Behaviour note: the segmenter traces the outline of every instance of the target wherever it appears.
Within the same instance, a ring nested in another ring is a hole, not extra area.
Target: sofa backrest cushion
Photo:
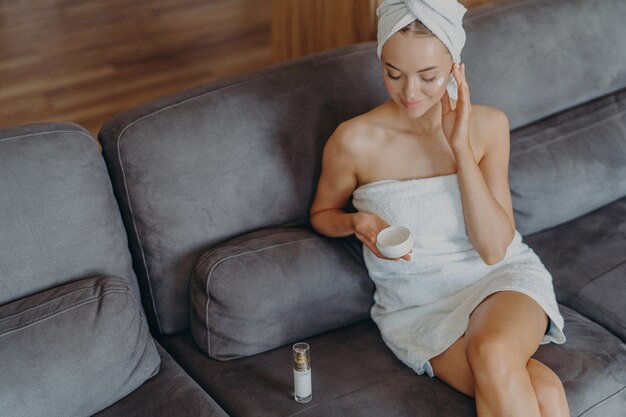
[[[188,282],[192,267],[202,253],[212,246],[228,239],[265,227],[306,223],[319,172],[323,145],[338,124],[379,104],[385,97],[382,85],[371,81],[380,78],[380,66],[371,45],[361,45],[345,50],[332,52],[318,58],[311,58],[190,91],[122,114],[105,124],[99,136],[127,227],[138,276],[151,283],[158,329],[167,334],[189,328]]]
[[[468,84],[473,103],[489,105],[501,109],[508,115],[511,128],[515,129],[549,115],[626,87],[626,25],[623,20],[626,15],[626,2],[622,0],[504,0],[468,10],[463,23],[467,33],[467,41],[462,53],[462,60],[466,63]]]
[[[381,66],[376,54],[376,44],[372,42],[321,53],[257,72],[193,89],[134,108],[107,121],[99,135],[127,228],[138,278],[150,289],[150,314],[160,332],[173,333],[189,328],[188,281],[197,258],[210,247],[227,239],[269,226],[299,225],[306,223],[320,170],[323,145],[339,123],[371,109],[388,98],[383,85]],[[514,128],[626,86],[626,52],[621,43],[626,33],[619,16],[624,14],[626,2],[619,0],[522,0],[501,2],[469,10],[465,18],[468,41],[461,58],[467,62],[467,74],[473,102],[499,107],[507,113]]]
[[[43,123],[0,130],[0,305],[69,281],[100,274],[114,275],[124,278],[140,297],[136,278],[133,272],[127,238],[105,165],[96,142],[87,131],[78,125],[66,123]]]
[[[535,233],[579,217],[626,195],[626,89],[548,118],[512,132],[509,171],[511,192],[517,229],[524,235]]]
[[[71,282],[24,298],[0,307],[0,402],[3,416],[91,416],[126,396],[159,371],[160,357],[149,331],[142,308],[135,293],[125,280],[113,277],[101,276]]]

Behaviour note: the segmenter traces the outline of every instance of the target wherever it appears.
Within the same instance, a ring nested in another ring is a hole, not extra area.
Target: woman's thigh
[[[506,349],[507,355],[514,359],[521,361],[525,364],[536,351],[544,334],[549,320],[547,315],[540,305],[531,297],[517,291],[501,291],[490,295],[479,304],[470,315],[469,321],[465,335],[465,348],[466,354],[470,354],[469,349],[480,350],[482,345],[489,347],[490,342]]]
[[[474,381],[473,376],[465,355],[465,339],[463,335],[455,343],[442,353],[430,359],[430,362],[434,372],[435,376],[455,389],[470,397],[474,397]]]
[[[510,291],[501,291],[491,295],[480,303],[471,314],[467,332],[445,351],[430,360],[435,376],[459,391],[469,396],[474,396],[474,378],[469,364],[467,360],[466,347],[468,334],[474,338],[503,337],[516,350],[518,355],[525,356],[527,360],[536,350],[547,326],[547,316],[541,307],[530,297],[518,292]]]

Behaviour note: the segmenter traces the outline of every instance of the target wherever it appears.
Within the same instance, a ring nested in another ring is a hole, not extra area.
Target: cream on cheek
[[[421,87],[422,91],[427,95],[433,97],[439,95],[442,91],[442,87],[446,81],[443,77],[437,76],[435,79],[429,82],[423,81]]]
[[[434,97],[442,97],[444,94],[447,87],[449,76],[447,73],[445,76],[437,75],[434,81],[429,84],[431,89],[432,89],[430,94]]]

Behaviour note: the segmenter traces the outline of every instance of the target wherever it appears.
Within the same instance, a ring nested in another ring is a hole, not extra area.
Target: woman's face
[[[412,118],[420,117],[443,97],[452,67],[452,59],[443,43],[436,37],[418,37],[406,36],[398,32],[389,38],[383,47],[381,54],[381,60],[385,86],[392,100]]]

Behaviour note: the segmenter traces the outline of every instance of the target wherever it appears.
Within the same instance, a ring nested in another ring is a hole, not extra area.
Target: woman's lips
[[[416,101],[412,101],[401,99],[402,104],[408,109],[412,109],[416,108],[422,104],[427,100],[425,97],[424,99]]]

